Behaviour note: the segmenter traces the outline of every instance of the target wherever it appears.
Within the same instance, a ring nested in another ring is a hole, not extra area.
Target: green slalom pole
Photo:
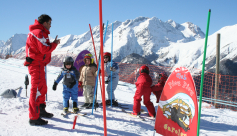
[[[200,122],[201,110],[202,102],[203,86],[204,76],[205,66],[206,52],[208,37],[209,27],[210,17],[211,9],[209,9],[208,17],[207,26],[206,32],[205,43],[204,51],[203,56],[203,62],[202,71],[201,80],[200,89],[199,104],[198,120],[197,136],[199,136]]]

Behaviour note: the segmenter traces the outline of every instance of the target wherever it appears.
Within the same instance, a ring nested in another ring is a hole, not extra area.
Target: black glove
[[[108,84],[109,81],[107,81],[109,80],[105,81],[105,84]]]
[[[74,82],[72,82],[70,86],[69,87],[69,88],[73,88],[73,87],[76,83],[75,79]]]
[[[55,92],[58,84],[58,83],[54,82],[54,84],[52,88]]]

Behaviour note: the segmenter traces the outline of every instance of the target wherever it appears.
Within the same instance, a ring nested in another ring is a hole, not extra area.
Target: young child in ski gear
[[[139,76],[137,79],[137,82],[135,84],[137,89],[136,90],[134,97],[134,103],[133,110],[132,114],[135,115],[140,115],[141,109],[141,103],[140,103],[142,99],[141,97],[143,96],[143,102],[147,109],[150,117],[155,117],[156,113],[155,114],[155,109],[153,104],[150,100],[151,90],[152,80],[150,76],[149,75],[149,68],[145,65],[144,65],[140,67],[139,72],[140,75]]]
[[[109,105],[111,105],[111,98],[112,100],[112,105],[117,106],[118,106],[118,102],[116,100],[115,102],[115,97],[114,92],[118,84],[119,78],[119,74],[118,76],[119,70],[118,64],[113,61],[111,61],[111,54],[108,52],[106,52],[103,54],[104,58],[104,66],[105,74],[108,76],[104,79],[106,80],[105,83],[108,84],[106,89],[107,91],[108,96],[108,100],[106,100],[106,104]],[[111,87],[112,89],[112,97],[111,94]],[[112,72],[112,79],[111,76],[111,70]],[[112,82],[112,88],[111,85],[111,80]],[[112,66],[111,68],[111,64],[112,62]]]
[[[49,30],[51,26],[51,21],[52,21],[51,17],[45,14],[43,14],[37,18],[39,20],[35,20],[34,24],[29,26],[30,31],[27,38],[26,43],[25,52],[26,50],[26,61],[24,62],[24,66],[28,66],[28,70],[30,75],[31,75],[31,85],[29,101],[29,124],[32,125],[44,125],[48,123],[49,122],[40,118],[42,117],[49,118],[53,117],[53,114],[51,113],[46,112],[45,107],[46,109],[45,95],[47,92],[47,86],[45,76],[45,67],[51,60],[51,53],[55,50],[60,41],[61,40],[56,38],[51,44],[48,37],[48,36],[50,32]]]
[[[84,56],[84,60],[85,64],[81,70],[81,74],[79,79],[79,83],[78,87],[83,87],[83,95],[85,99],[85,103],[81,107],[92,108],[93,104],[94,89],[95,85],[95,81],[97,74],[97,67],[95,63],[94,64],[94,59],[92,58],[92,54],[89,53]]]
[[[158,83],[155,85],[151,87],[153,93],[156,97],[157,99],[156,103],[159,103],[159,100],[164,87],[166,81],[168,77],[167,76],[165,72],[161,72],[163,73],[160,73],[158,79]]]
[[[73,103],[73,112],[76,113],[79,111],[78,104],[78,85],[79,73],[77,69],[73,66],[74,62],[73,58],[69,56],[68,56],[64,58],[63,63],[63,67],[61,72],[55,81],[53,86],[53,90],[56,90],[56,88],[59,82],[63,79],[63,104],[64,108],[63,110],[66,114],[68,111],[69,106],[69,102],[70,96]]]

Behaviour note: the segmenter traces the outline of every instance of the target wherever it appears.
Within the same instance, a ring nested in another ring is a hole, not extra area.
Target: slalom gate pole
[[[45,74],[46,86],[47,88],[47,67],[45,65]],[[46,102],[47,100],[47,92],[46,94]]]
[[[96,51],[94,41],[92,31],[90,23],[89,26],[92,39],[92,41],[94,49],[95,56],[97,65],[98,67],[98,63]]]
[[[97,96],[98,90],[97,92],[98,86],[98,85],[97,83],[96,91],[95,95],[96,93],[95,104],[97,103]],[[100,73],[99,74],[100,85],[101,91],[101,95],[102,93],[102,88],[101,84]],[[99,61],[100,59],[100,49],[99,51]],[[103,24],[103,33],[104,31],[104,22]],[[95,109],[96,111],[96,106]]]
[[[111,43],[111,68],[112,66],[112,62],[113,48],[113,22],[112,24],[112,36],[111,40],[112,38]],[[112,106],[112,72],[114,71],[111,71],[111,77],[110,75],[111,84],[111,88],[110,86],[111,90],[111,108]]]
[[[203,61],[202,65],[203,63],[202,70],[201,80],[200,89],[199,101],[199,105],[198,120],[198,125],[197,132],[197,136],[199,136],[200,123],[201,109],[202,103],[203,87],[204,75],[205,67],[206,51],[208,38],[209,26],[210,19],[211,9],[209,9],[208,18],[207,25],[206,34],[205,43],[203,57]]]
[[[104,64],[104,60],[105,59],[101,59],[101,57],[100,58],[100,60],[99,61],[97,73],[96,82],[95,86],[97,87],[99,75],[100,67],[102,61]],[[92,114],[93,116],[93,112],[95,100],[95,95],[97,90],[95,87],[94,90],[95,88],[94,93],[93,101],[92,110]],[[107,23],[105,31],[104,38],[105,40],[107,28],[108,24],[108,20]],[[103,87],[102,88],[102,94],[101,94],[102,96],[104,92],[103,91]],[[102,103],[106,102],[104,101],[102,97]],[[103,72],[104,73],[103,69],[102,68],[101,73]],[[103,29],[102,31],[102,38],[103,36]],[[104,65],[103,63],[102,67],[104,67]],[[103,52],[102,55],[99,55],[102,56],[103,56]],[[102,44],[101,44],[102,46],[104,45]],[[103,81],[102,83],[102,85],[103,85]],[[103,80],[103,78],[101,79]]]
[[[102,95],[101,93],[102,97],[103,111],[104,127],[104,136],[107,136],[107,132],[106,117],[106,112],[105,97],[105,87],[104,72],[104,60],[103,51],[104,53],[103,48],[103,25],[102,21],[103,23],[102,16],[102,0],[99,0],[99,18],[100,22],[99,20],[100,24],[100,43],[101,47],[100,45],[101,60],[102,70],[101,68],[102,73],[101,71],[102,77]]]
[[[75,129],[76,122],[78,115],[75,115],[74,118],[73,125],[72,129]]]
[[[95,53],[95,59],[96,59],[97,69],[98,69],[98,60],[97,60],[97,54],[96,54],[95,44],[94,44],[93,34],[92,33],[91,25],[89,24],[90,32],[91,32],[92,42],[93,42],[94,52]],[[95,90],[96,90],[96,99],[95,99],[95,105],[97,103],[96,101],[97,101],[97,86],[95,86],[96,88]],[[100,82],[100,88],[101,88],[101,82],[99,77],[99,82]],[[96,110],[96,106],[95,106],[95,110]],[[94,106],[94,103],[93,103]],[[100,76],[99,76],[100,77]],[[102,89],[101,89],[102,90]],[[95,91],[94,91],[95,92]]]

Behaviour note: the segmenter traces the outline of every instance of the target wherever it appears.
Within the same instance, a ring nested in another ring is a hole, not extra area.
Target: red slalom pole
[[[96,52],[94,41],[92,31],[90,23],[89,25],[90,31],[91,33],[92,41],[94,48],[95,55],[97,66],[98,69],[98,62]],[[99,75],[100,87],[101,88],[101,83],[100,77]],[[101,90],[101,94],[102,92],[102,88]]]
[[[96,52],[94,41],[92,31],[90,23],[89,26],[91,34],[92,40],[92,41],[94,48],[95,55],[97,66],[98,68],[98,62]]]
[[[103,30],[102,15],[102,0],[99,0],[99,14],[100,30],[100,43],[101,47],[100,45],[101,60],[101,64],[102,68],[101,66],[102,70],[101,68],[102,73],[101,71],[102,77],[102,95],[101,93],[102,97],[103,110],[104,126],[104,136],[107,136],[107,132],[106,117],[106,112],[105,97],[105,84],[104,80],[105,82],[104,77],[104,63],[103,48]]]
[[[78,115],[74,116],[73,127],[72,129],[75,129],[76,121],[78,116],[76,116]]]

